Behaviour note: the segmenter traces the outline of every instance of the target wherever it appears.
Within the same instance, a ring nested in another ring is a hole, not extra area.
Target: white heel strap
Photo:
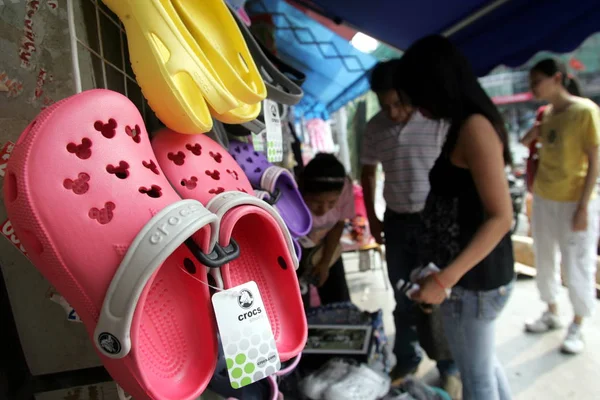
[[[105,297],[94,336],[96,345],[101,353],[108,357],[117,359],[125,357],[131,349],[130,329],[139,298],[149,280],[168,257],[191,236],[206,226],[211,225],[211,242],[215,241],[218,234],[218,221],[217,216],[211,213],[199,202],[195,200],[181,200],[163,209],[148,222],[137,235],[131,244],[112,280]]]
[[[207,209],[216,215],[220,221],[227,212],[233,208],[240,206],[249,205],[256,206],[268,212],[276,221],[280,228],[293,262],[295,270],[298,268],[298,259],[295,252],[292,238],[285,223],[277,211],[271,206],[264,201],[245,193],[232,191],[220,194],[211,199],[207,205]],[[211,248],[215,245],[211,241]]]

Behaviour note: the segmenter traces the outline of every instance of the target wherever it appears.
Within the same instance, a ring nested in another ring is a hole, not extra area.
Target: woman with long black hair
[[[417,301],[429,304],[441,304],[444,331],[451,351],[460,371],[463,384],[463,399],[468,400],[503,400],[511,398],[508,381],[495,353],[495,321],[505,305],[513,287],[514,275],[514,263],[510,231],[513,213],[504,167],[511,162],[507,134],[500,114],[480,85],[467,60],[449,40],[440,36],[429,36],[418,41],[403,54],[396,81],[397,91],[430,118],[449,120],[451,126],[441,154],[430,173],[430,192],[423,213],[425,229],[422,260],[424,264],[432,262],[442,270],[438,273],[431,275],[420,283],[421,288],[415,297]]]

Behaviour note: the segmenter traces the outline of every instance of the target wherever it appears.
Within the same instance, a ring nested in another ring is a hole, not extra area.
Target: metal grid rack
[[[77,92],[95,88],[104,88],[118,92],[129,98],[137,107],[145,121],[149,132],[159,123],[144,97],[138,84],[131,66],[125,29],[116,15],[99,0],[67,0],[74,82]]]
[[[71,46],[71,57],[75,92],[97,88],[113,90],[126,96],[135,104],[144,119],[148,132],[154,130],[160,123],[144,98],[131,68],[125,31],[117,16],[113,13],[99,0],[67,0],[67,13],[69,34]],[[12,367],[7,371],[6,383],[0,374],[0,398],[4,398],[6,390],[8,398],[16,400],[35,400],[36,394],[113,381],[103,366],[71,371],[32,376],[27,365],[15,324],[3,327],[1,336],[8,342],[19,343],[6,351]],[[2,314],[9,320],[14,320],[8,299],[3,276],[0,273],[0,303],[3,307]],[[8,0],[15,4],[18,0]]]

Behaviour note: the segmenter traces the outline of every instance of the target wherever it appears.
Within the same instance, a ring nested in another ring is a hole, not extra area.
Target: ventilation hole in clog
[[[249,163],[253,163],[253,159],[250,157],[249,157],[245,160]]]
[[[89,183],[90,178],[89,174],[85,173],[79,173],[77,178],[73,180],[68,178],[63,181],[64,188],[71,191],[75,194],[80,195],[85,194],[89,189]]]
[[[66,148],[69,153],[74,154],[79,158],[83,160],[90,158],[92,154],[91,148],[92,146],[92,141],[87,138],[83,138],[81,144],[77,144],[72,142],[67,145]]]
[[[237,157],[236,156],[232,154],[233,155],[231,155],[235,162],[236,161],[237,163]]]
[[[236,180],[239,180],[239,176],[237,172],[238,171],[232,170],[227,169],[226,172],[230,175]]]
[[[214,180],[220,180],[220,172],[216,170],[211,171],[207,170],[206,169],[205,174],[210,177]]]
[[[259,173],[263,170],[259,167],[258,167],[254,170],[255,173]]]
[[[188,273],[193,274],[197,273],[196,272],[196,267],[194,263],[191,259],[187,258],[185,258],[183,262],[184,267]]]
[[[180,151],[176,153],[169,152],[167,156],[169,160],[170,160],[176,165],[180,166],[184,164],[185,160],[185,154]]]
[[[186,149],[190,151],[193,154],[200,157],[202,149],[201,145],[196,143],[197,144],[191,145],[193,144],[186,144]]]
[[[99,120],[94,123],[94,126],[95,130],[100,132],[104,137],[109,139],[113,138],[116,134],[117,123],[115,119],[110,118],[107,123],[103,123],[105,122]]]
[[[222,193],[226,190],[225,189],[221,187],[216,187],[218,188],[211,189],[209,190],[209,194],[212,194],[217,195]]]
[[[284,258],[281,256],[280,255],[277,259],[277,261],[279,265],[283,270],[287,270],[288,267],[286,262]]]
[[[152,185],[151,188],[141,187],[139,188],[139,192],[148,196],[152,198],[158,198],[162,196],[162,190],[159,186],[155,185]]]
[[[243,145],[243,147],[242,147],[244,151],[248,151],[249,150],[248,145]]]
[[[120,161],[120,162],[118,166],[114,166],[111,164],[107,165],[106,170],[108,173],[113,174],[118,178],[121,179],[126,179],[129,175],[129,165],[128,163],[124,161]]]
[[[243,171],[246,172],[246,167],[243,165],[240,166]]]
[[[15,174],[11,172],[9,172],[6,180],[5,181],[5,191],[6,199],[10,202],[14,202],[17,198],[18,194],[18,190],[17,179]]]
[[[237,188],[238,191],[245,193],[247,193],[247,191],[243,188]]]
[[[133,128],[129,126],[126,126],[125,130],[126,134],[132,138],[134,142],[139,144],[141,141],[141,131],[140,126],[136,124]]]
[[[22,244],[26,244],[26,248],[28,253],[32,253],[38,255],[38,256],[42,254],[44,249],[42,244],[35,234],[29,230],[25,230],[19,233],[19,238]]]
[[[146,168],[152,171],[154,174],[159,175],[159,172],[157,166],[153,160],[151,160],[147,162],[146,161],[142,161],[142,165]]]
[[[222,155],[218,152],[217,153],[213,153],[212,150],[209,154],[217,163],[221,163],[222,159]]]
[[[16,143],[16,145],[18,145],[23,142],[28,135],[33,129],[37,122],[37,119],[35,119],[29,124],[19,137]]]
[[[112,220],[114,215],[113,212],[117,206],[112,202],[106,202],[103,208],[99,209],[95,207],[89,210],[88,214],[89,218],[95,220],[102,225],[108,224]]]
[[[183,186],[190,190],[196,189],[198,178],[194,176],[193,176],[188,179],[185,178],[181,180],[181,186]]]

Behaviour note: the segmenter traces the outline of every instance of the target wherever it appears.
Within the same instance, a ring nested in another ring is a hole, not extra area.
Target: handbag
[[[533,192],[533,186],[539,163],[538,145],[539,141],[537,138],[530,143],[529,148],[529,155],[526,166],[526,178],[527,188],[529,192]],[[540,123],[542,121],[545,108],[545,106],[541,106],[537,111],[536,118],[536,123]]]

